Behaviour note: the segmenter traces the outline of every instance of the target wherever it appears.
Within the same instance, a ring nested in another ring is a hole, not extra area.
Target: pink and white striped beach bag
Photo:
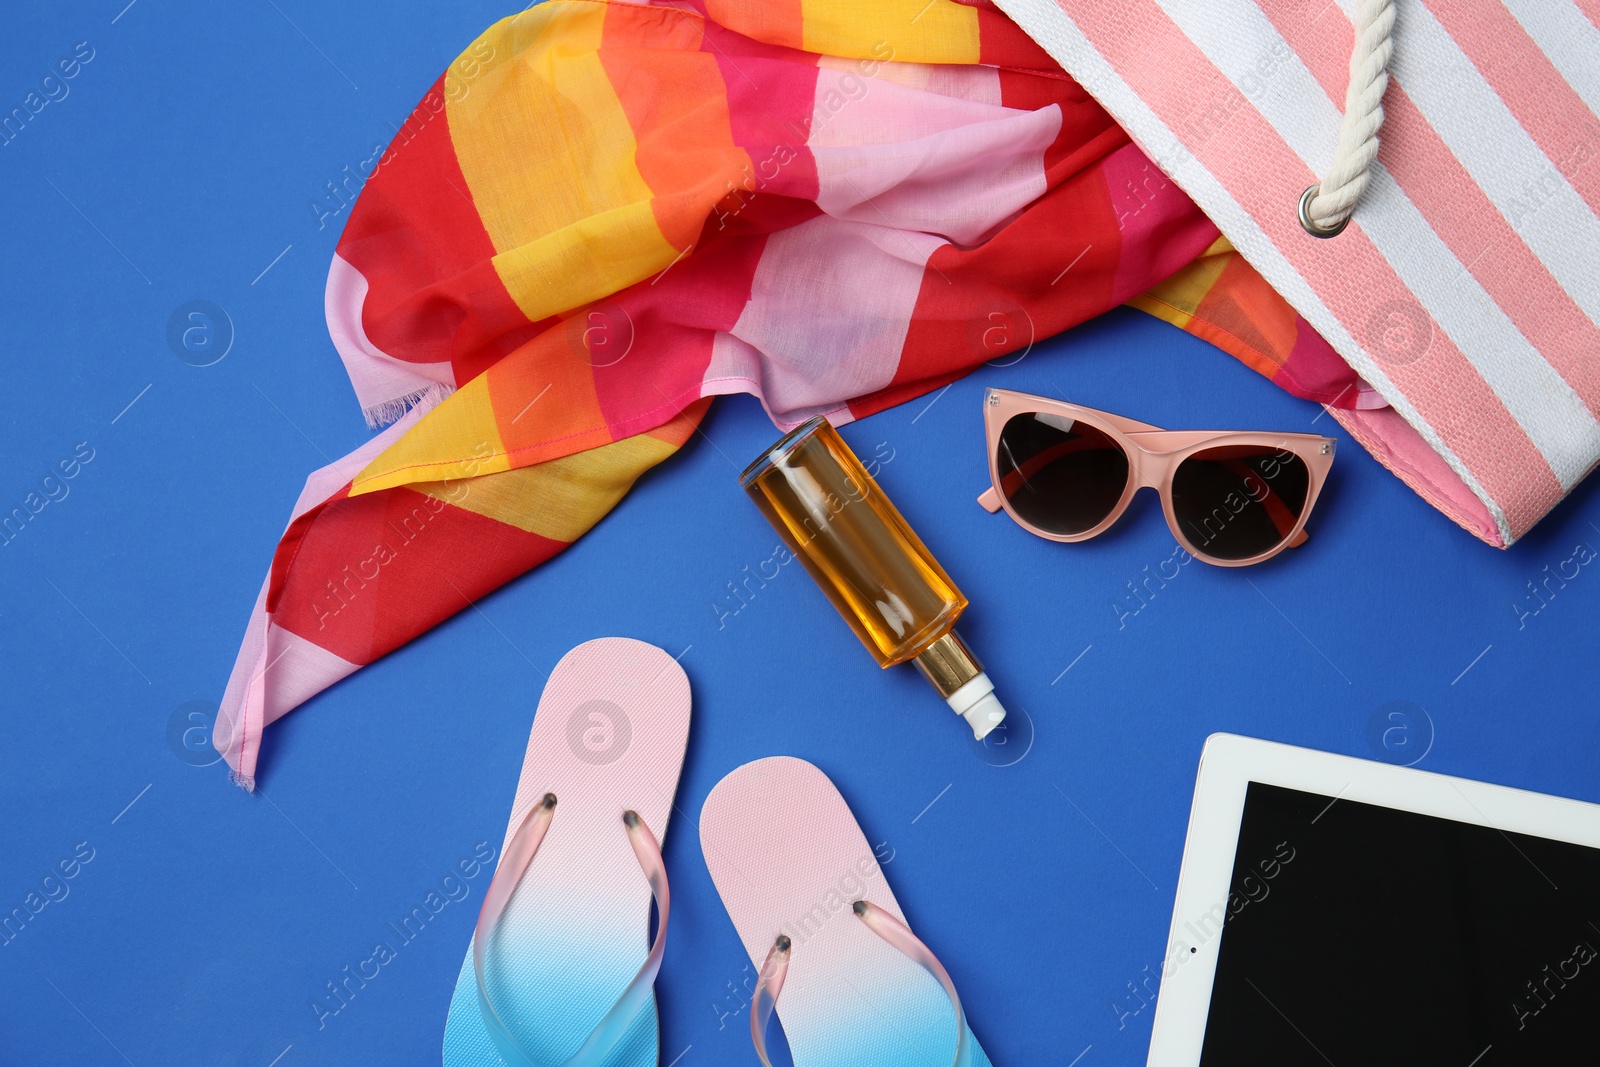
[[[996,0],[1103,104],[1159,166],[1203,208],[1244,256],[1389,403],[1388,409],[1332,412],[1358,440],[1441,510],[1492,545],[1510,545],[1600,462],[1600,0]]]

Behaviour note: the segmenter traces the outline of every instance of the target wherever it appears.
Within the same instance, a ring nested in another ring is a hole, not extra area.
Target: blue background
[[[1149,494],[1108,537],[1073,547],[1037,540],[972,503],[986,481],[979,398],[988,383],[1062,396],[1164,425],[1337,431],[1330,420],[1204,344],[1134,312],[1118,311],[953,387],[844,429],[860,453],[890,455],[879,480],[974,601],[963,628],[1015,713],[1003,747],[978,750],[910,668],[879,672],[807,578],[790,567],[720,626],[714,601],[773,549],[774,536],[736,487],[736,471],[777,435],[749,397],[718,402],[694,445],[653,474],[575,548],[291,714],[268,734],[260,794],[237,791],[209,752],[182,743],[190,712],[216,705],[275,542],[306,474],[368,436],[322,321],[322,286],[343,215],[321,228],[309,203],[384,140],[448,62],[505,8],[478,0],[450,4],[247,0],[225,6],[158,0],[8,5],[0,21],[0,112],[15,107],[80,40],[95,57],[0,155],[0,318],[9,377],[0,441],[0,512],[16,506],[82,441],[95,455],[0,557],[0,913],[16,907],[83,841],[95,857],[0,952],[0,1062],[93,1065],[437,1064],[447,1002],[488,876],[482,874],[339,1013],[319,1021],[310,1004],[483,841],[499,843],[542,676],[576,642],[619,633],[679,652],[695,691],[695,727],[666,847],[676,904],[660,995],[664,1064],[753,1063],[743,1010],[751,973],[702,864],[693,819],[719,776],[746,760],[781,752],[811,759],[835,779],[872,841],[892,849],[887,874],[913,924],[953,971],[976,1031],[997,1064],[1143,1064],[1153,1009],[1129,994],[1159,968],[1203,737],[1228,730],[1596,801],[1594,686],[1600,579],[1585,569],[1534,615],[1512,608],[1579,544],[1600,545],[1600,508],[1587,485],[1509,553],[1487,548],[1453,526],[1345,438],[1307,546],[1247,572],[1190,564],[1120,629],[1114,604],[1174,547]],[[225,359],[203,368],[178,360],[166,339],[168,316],[191,299],[219,304],[237,335]]]

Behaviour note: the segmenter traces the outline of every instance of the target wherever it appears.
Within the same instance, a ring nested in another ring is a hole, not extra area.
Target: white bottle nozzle
[[[1006,711],[994,694],[993,685],[985,673],[980,672],[947,698],[947,703],[953,711],[962,716],[972,729],[976,739],[981,741],[1005,719]]]
[[[945,700],[948,706],[967,721],[977,739],[981,741],[1005,719],[1006,711],[993,694],[994,687],[979,663],[954,631],[950,630],[928,646],[914,661],[921,672]]]

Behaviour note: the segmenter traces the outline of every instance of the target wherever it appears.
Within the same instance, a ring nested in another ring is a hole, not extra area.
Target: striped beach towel
[[[1386,401],[1388,407],[1334,412],[1350,433],[1445,512],[1492,544],[1509,545],[1555,505],[1600,459],[1600,16],[1597,0],[997,0],[1002,7],[1099,100],[1168,176],[1193,197],[1241,253]],[[1301,195],[1344,162],[1353,126],[1375,151],[1346,229],[1327,240],[1312,235],[1297,219]]]
[[[1383,404],[1086,92],[994,7],[935,0],[632,3],[550,0],[490,27],[434,84],[385,150],[374,150],[329,274],[325,315],[368,421],[393,424],[357,452],[311,475],[270,566],[220,710],[214,738],[240,784],[253,785],[264,729],[295,706],[564,549],[616,505],[636,479],[690,440],[714,395],[752,393],[784,429],[820,412],[843,423],[941,387],[974,368],[1128,301],[1212,342],[1297,395],[1352,410]]]

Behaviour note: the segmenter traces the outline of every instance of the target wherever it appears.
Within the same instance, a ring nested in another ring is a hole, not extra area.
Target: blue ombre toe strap
[[[925,970],[938,981],[949,999],[956,1018],[958,1036],[952,1067],[971,1067],[973,1045],[958,994],[948,973],[931,951],[904,924],[882,909],[864,900],[858,900],[852,910],[872,932]],[[767,1050],[766,1032],[787,973],[792,946],[791,938],[780,934],[762,966],[752,1004],[751,1019],[752,1042],[763,1067],[772,1067]]]
[[[657,839],[635,811],[624,812],[623,822],[632,847],[649,884],[659,916],[657,930],[643,965],[573,1056],[560,1065],[539,1064],[520,1043],[494,1007],[485,981],[485,961],[490,945],[506,909],[551,824],[558,799],[550,792],[530,811],[511,838],[485,896],[474,934],[473,961],[480,1011],[485,1027],[502,1059],[514,1067],[606,1067],[606,1061],[648,1001],[662,961],[670,908],[670,891]]]

